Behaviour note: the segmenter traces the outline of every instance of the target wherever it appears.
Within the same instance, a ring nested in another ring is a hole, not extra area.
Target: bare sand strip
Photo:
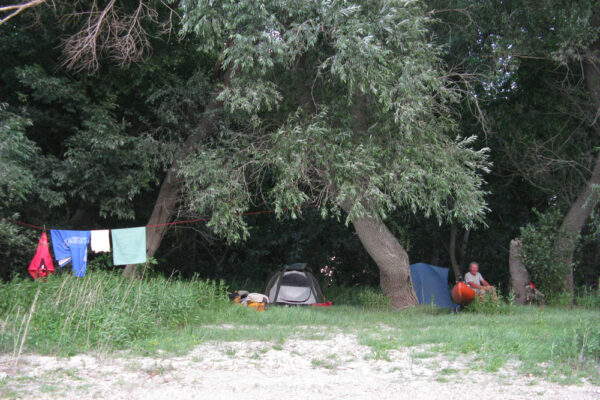
[[[584,382],[578,385],[560,385],[520,374],[512,364],[492,374],[472,369],[472,358],[462,356],[453,358],[427,351],[427,348],[403,348],[389,352],[385,360],[375,358],[371,348],[359,344],[354,335],[338,334],[327,340],[311,340],[289,339],[283,344],[251,341],[202,344],[184,356],[158,355],[154,357],[141,357],[124,354],[100,355],[91,354],[62,358],[28,354],[21,357],[17,368],[11,368],[11,355],[0,355],[0,398],[47,399],[161,399],[174,400],[205,399],[248,399],[277,400],[293,398],[337,399],[411,399],[463,399],[467,398],[490,399],[600,399],[600,387]]]

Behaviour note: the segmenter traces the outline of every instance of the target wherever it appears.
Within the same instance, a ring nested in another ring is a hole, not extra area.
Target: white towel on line
[[[91,250],[96,253],[103,252],[110,252],[111,250],[109,236],[109,230],[92,230],[91,233],[90,246],[91,244]]]

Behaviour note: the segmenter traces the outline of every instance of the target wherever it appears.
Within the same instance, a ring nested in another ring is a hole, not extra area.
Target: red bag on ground
[[[315,303],[311,304],[311,306],[316,307],[328,307],[332,306],[333,303],[330,300],[329,302],[319,303]]]
[[[47,236],[45,232],[43,232],[39,241],[36,252],[29,266],[28,271],[34,279],[44,278],[50,274],[53,274],[55,271],[51,255],[49,251],[48,241]]]

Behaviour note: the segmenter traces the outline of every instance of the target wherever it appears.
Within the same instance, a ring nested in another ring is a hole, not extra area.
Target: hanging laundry
[[[43,232],[40,239],[38,243],[36,252],[29,266],[28,271],[35,280],[41,278],[43,279],[49,275],[54,273],[55,271],[51,255],[49,251],[48,241],[47,236],[45,232]]]
[[[113,265],[121,265],[145,263],[147,259],[146,256],[146,227],[137,227],[135,228],[113,229],[111,231],[113,251]]]
[[[74,276],[81,277],[85,275],[87,264],[87,247],[90,241],[90,231],[58,230],[51,230],[52,243],[55,257],[60,268],[64,267],[67,263],[72,262],[72,269]]]
[[[103,252],[110,252],[109,230],[91,230],[91,240],[90,242],[91,250],[96,253]]]

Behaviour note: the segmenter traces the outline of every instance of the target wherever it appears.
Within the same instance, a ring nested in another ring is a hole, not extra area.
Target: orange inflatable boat
[[[455,303],[463,306],[467,305],[473,301],[476,295],[476,292],[464,282],[458,282],[453,288],[451,292],[452,298]]]

